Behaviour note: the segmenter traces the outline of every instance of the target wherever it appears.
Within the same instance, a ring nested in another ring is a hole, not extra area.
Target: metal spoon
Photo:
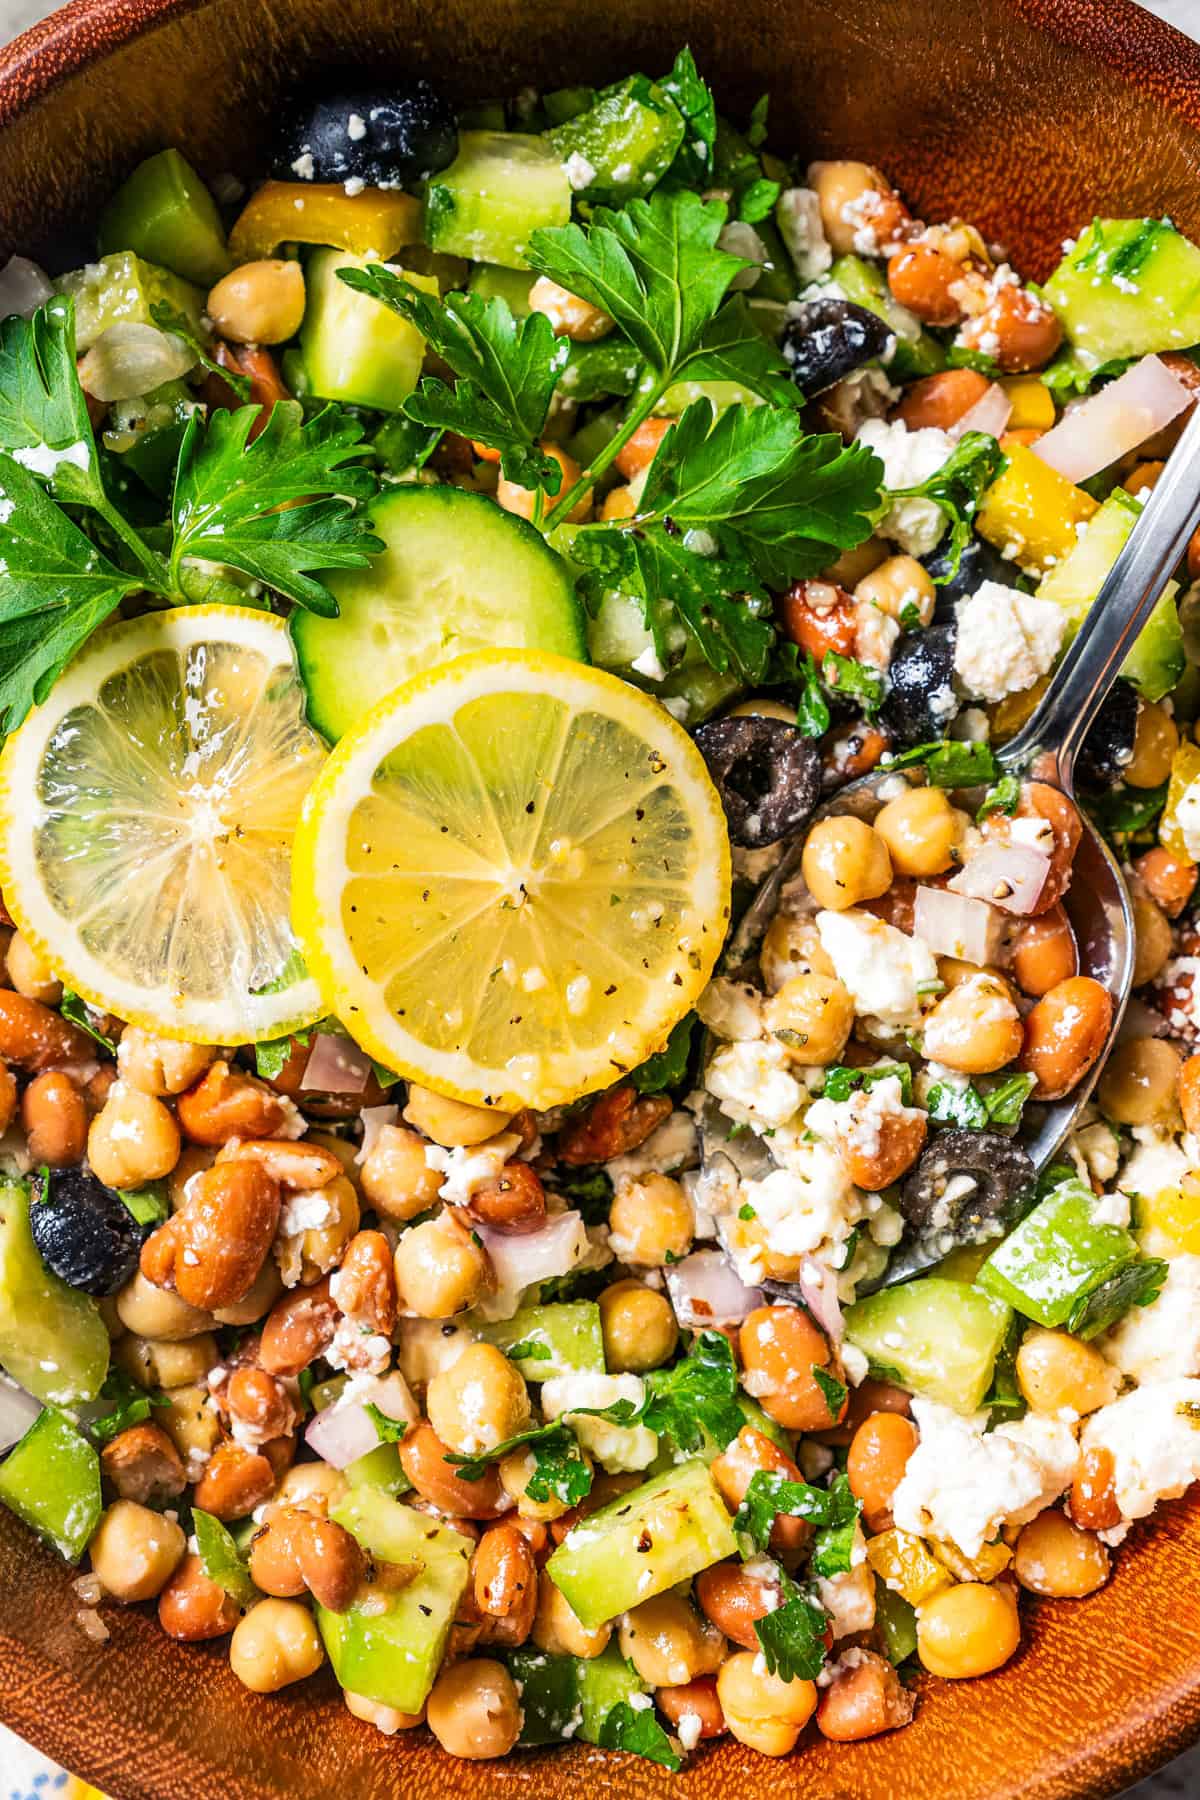
[[[1037,777],[1072,797],[1075,759],[1132,645],[1200,521],[1200,410],[1198,406],[1033,716],[1019,734],[995,753],[1003,772],[1021,775],[1037,760]],[[1090,1095],[1115,1040],[1131,988],[1134,963],[1134,925],[1128,892],[1116,857],[1086,815],[1081,813],[1083,830],[1064,903],[1079,945],[1081,972],[1103,983],[1114,999],[1112,1022],[1104,1050],[1082,1082],[1065,1098],[1039,1108],[1020,1141],[1039,1170],[1051,1161]],[[807,825],[790,840],[778,865],[761,885],[732,937],[720,971],[735,978],[749,974],[786,886],[798,876]],[[772,1164],[766,1145],[749,1132],[729,1139],[731,1124],[712,1102],[701,1117],[704,1160],[723,1154],[749,1179],[762,1175]],[[876,771],[841,789],[815,816],[851,812],[870,821],[890,796],[879,789],[901,776],[915,786],[924,782],[921,770]]]

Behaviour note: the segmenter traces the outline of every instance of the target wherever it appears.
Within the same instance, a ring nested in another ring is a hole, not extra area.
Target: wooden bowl
[[[867,158],[882,165],[925,217],[967,216],[1008,247],[1022,272],[1041,277],[1092,213],[1165,213],[1200,238],[1200,49],[1125,0],[607,0],[570,0],[569,9],[526,0],[270,0],[78,0],[0,54],[0,251],[23,250],[63,269],[91,253],[86,222],[136,159],[176,143],[208,174],[253,171],[278,92],[296,75],[342,63],[427,74],[466,98],[668,66],[678,44],[688,41],[731,112],[770,92],[773,137],[781,149]],[[120,1800],[386,1800],[463,1800],[479,1794],[564,1798],[580,1785],[627,1800],[805,1796],[805,1800],[1080,1800],[1114,1794],[1200,1735],[1200,1500],[1165,1506],[1153,1527],[1135,1529],[1110,1584],[1090,1601],[1027,1606],[1023,1650],[1003,1671],[979,1683],[923,1683],[918,1718],[904,1733],[845,1748],[811,1736],[797,1758],[771,1763],[729,1740],[701,1751],[682,1775],[586,1748],[524,1754],[485,1771],[444,1757],[424,1731],[389,1740],[349,1717],[327,1675],[289,1697],[258,1699],[239,1687],[219,1646],[178,1647],[142,1612],[105,1607],[112,1641],[98,1649],[78,1629],[67,1572],[6,1514],[0,1512],[0,1718]]]

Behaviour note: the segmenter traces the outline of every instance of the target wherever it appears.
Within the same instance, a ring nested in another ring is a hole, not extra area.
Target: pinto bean
[[[610,1090],[599,1098],[581,1118],[570,1122],[559,1134],[557,1149],[559,1160],[573,1166],[604,1162],[638,1148],[670,1114],[673,1104],[667,1095],[639,1096],[631,1085],[622,1085]]]
[[[173,1285],[180,1298],[201,1309],[227,1306],[241,1299],[253,1284],[271,1247],[279,1221],[280,1195],[278,1184],[255,1163],[228,1163],[198,1173],[185,1206],[154,1233],[142,1248],[141,1269],[147,1279],[162,1286]]]

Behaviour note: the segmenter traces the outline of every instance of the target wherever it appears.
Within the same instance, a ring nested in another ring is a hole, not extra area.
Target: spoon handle
[[[1059,786],[1070,793],[1075,758],[1109,691],[1140,628],[1146,620],[1200,520],[1200,408],[1198,404],[1135,525],[1059,667],[1042,702],[1021,732],[998,752],[998,759],[1007,769],[1021,769],[1037,752],[1054,756]]]

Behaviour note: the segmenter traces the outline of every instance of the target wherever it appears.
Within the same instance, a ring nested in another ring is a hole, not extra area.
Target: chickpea
[[[1069,1092],[1089,1070],[1105,1046],[1112,1017],[1112,1000],[1106,989],[1092,978],[1079,976],[1060,983],[1037,1002],[1025,1021],[1024,1046],[1019,1064],[1038,1078],[1032,1096],[1039,1100],[1056,1099]]]
[[[966,979],[944,996],[925,1017],[921,1031],[925,1056],[967,1074],[991,1073],[1003,1068],[1020,1053],[1024,1037],[1021,1016],[1007,984],[999,976],[981,972]]]
[[[948,429],[955,424],[979,401],[990,386],[987,377],[976,371],[964,368],[944,370],[917,380],[906,386],[894,416],[912,430],[931,428]]]
[[[456,1757],[474,1760],[498,1758],[507,1755],[518,1739],[522,1717],[518,1694],[510,1674],[501,1662],[477,1657],[443,1668],[428,1698],[426,1713],[429,1727],[444,1751]]]
[[[426,1162],[424,1141],[416,1131],[393,1125],[386,1125],[381,1130],[361,1166],[360,1180],[364,1197],[384,1217],[401,1222],[436,1204],[443,1175]]]
[[[27,1087],[21,1101],[21,1117],[30,1156],[35,1164],[45,1164],[52,1168],[68,1167],[81,1162],[87,1145],[88,1117],[84,1096],[75,1080],[65,1072],[49,1071],[34,1078]]]
[[[218,1415],[211,1403],[206,1383],[197,1382],[165,1390],[166,1407],[155,1408],[154,1418],[170,1439],[186,1464],[196,1461],[207,1461],[220,1441],[221,1429]]]
[[[308,1607],[292,1599],[268,1598],[257,1603],[235,1626],[229,1649],[230,1667],[244,1686],[257,1693],[272,1693],[314,1674],[325,1658],[319,1633]]]
[[[794,916],[778,912],[768,928],[760,951],[760,966],[768,993],[775,994],[796,974],[811,973],[827,976],[835,975],[833,963],[821,943],[818,930],[811,918]]]
[[[624,1280],[611,1285],[598,1296],[606,1365],[610,1372],[644,1373],[667,1362],[675,1349],[678,1333],[674,1312],[663,1294],[635,1280]]]
[[[517,1433],[530,1421],[529,1391],[518,1369],[497,1347],[483,1342],[470,1345],[450,1367],[436,1375],[429,1385],[425,1404],[429,1421],[439,1438],[452,1450],[462,1454],[483,1454]]]
[[[284,1292],[283,1282],[273,1257],[267,1256],[252,1285],[242,1299],[225,1306],[214,1308],[213,1316],[220,1325],[241,1326],[256,1323],[267,1315]]]
[[[272,345],[285,342],[298,332],[304,316],[306,300],[304,273],[299,262],[273,258],[246,263],[222,277],[209,292],[205,308],[219,336],[236,343]]]
[[[927,626],[933,619],[936,593],[932,579],[922,565],[909,555],[901,554],[890,557],[860,581],[854,589],[854,599],[862,605],[872,605],[907,629],[912,629],[914,625]]]
[[[182,1341],[168,1340],[155,1341],[132,1332],[122,1337],[114,1354],[116,1359],[133,1380],[146,1389],[168,1389],[204,1382],[209,1371],[219,1363],[220,1356],[215,1338],[209,1330]]]
[[[638,426],[614,458],[615,467],[628,481],[632,481],[650,467],[665,437],[676,421],[669,417],[651,417]]]
[[[529,520],[533,519],[535,506],[535,491],[525,488],[501,475],[496,490],[496,499],[503,509]],[[579,481],[582,471],[578,463],[561,447],[547,440],[541,440],[539,448],[562,469],[560,495],[564,495]],[[582,523],[590,516],[593,502],[593,490],[588,487],[566,515],[569,523]],[[554,506],[558,496],[548,503]]]
[[[1069,1505],[1071,1518],[1078,1526],[1097,1531],[1114,1529],[1121,1521],[1121,1514],[1115,1492],[1115,1463],[1111,1452],[1105,1446],[1093,1445],[1084,1449],[1071,1487]]]
[[[699,1724],[699,1739],[704,1740],[722,1735],[727,1728],[717,1695],[716,1679],[712,1676],[704,1676],[683,1685],[661,1688],[655,1694],[656,1705],[677,1732],[685,1720],[697,1720]]]
[[[210,1313],[190,1305],[171,1289],[151,1283],[139,1269],[115,1298],[118,1318],[128,1331],[137,1337],[174,1344],[211,1333],[215,1321]]]
[[[895,1670],[885,1658],[869,1651],[861,1649],[848,1654],[836,1667],[831,1682],[822,1693],[817,1713],[817,1726],[823,1736],[838,1742],[859,1741],[902,1726],[911,1720],[916,1698],[903,1687]]]
[[[602,500],[597,516],[600,521],[609,522],[633,518],[637,512],[637,499],[630,484],[621,484],[611,489]],[[789,713],[789,721],[793,717]]]
[[[122,1035],[117,1052],[117,1064],[120,1077],[125,1083],[141,1092],[157,1097],[178,1094],[198,1080],[215,1059],[215,1049],[155,1035],[138,1027],[128,1026]]]
[[[180,1563],[186,1551],[186,1537],[177,1522],[130,1499],[119,1499],[106,1509],[88,1547],[92,1569],[112,1598],[124,1603],[136,1603],[157,1597]]]
[[[1082,1530],[1057,1509],[1048,1509],[1024,1526],[1015,1546],[1013,1569],[1018,1581],[1029,1590],[1050,1597],[1083,1597],[1097,1590],[1108,1579],[1111,1563],[1107,1549],[1093,1533]]]
[[[935,787],[915,787],[885,804],[874,821],[874,829],[883,839],[890,854],[893,868],[897,874],[923,878],[943,873],[953,865],[968,821],[965,815],[952,806],[945,790]]]
[[[873,232],[877,245],[881,247],[900,236],[911,222],[903,202],[880,171],[865,163],[847,160],[813,162],[808,169],[807,181],[817,194],[824,233],[835,254],[840,255],[862,250],[861,232],[866,228]]]
[[[458,1475],[453,1464],[447,1461],[448,1448],[438,1437],[430,1425],[423,1423],[407,1430],[398,1448],[400,1463],[417,1492],[436,1511],[453,1517],[479,1519],[495,1517],[508,1506],[498,1473],[490,1464],[484,1476],[479,1481],[468,1481]]]
[[[1134,869],[1151,897],[1168,917],[1175,918],[1181,913],[1193,894],[1200,871],[1195,863],[1178,858],[1161,846],[1156,846],[1135,860]]]
[[[504,1493],[516,1504],[518,1516],[521,1520],[544,1523],[562,1518],[570,1509],[565,1502],[552,1496],[545,1501],[537,1501],[528,1497],[527,1488],[537,1468],[536,1459],[531,1451],[518,1447],[499,1462],[498,1470]]]
[[[216,1154],[213,1148],[186,1144],[182,1149],[177,1163],[167,1178],[168,1195],[172,1213],[180,1211],[186,1203],[189,1195],[189,1185],[193,1177],[214,1164]]]
[[[469,1105],[413,1083],[409,1087],[404,1116],[408,1123],[436,1143],[448,1148],[475,1146],[507,1129],[514,1115],[497,1109]]]
[[[343,1473],[322,1462],[300,1463],[288,1470],[279,1484],[272,1507],[280,1506],[326,1518],[330,1509],[340,1501],[348,1491],[348,1481]]]
[[[934,1594],[923,1606],[917,1618],[918,1654],[925,1669],[945,1679],[973,1678],[994,1671],[1010,1659],[1020,1643],[1020,1626],[1016,1603],[1010,1591],[1001,1585],[963,1582]]]
[[[395,1252],[395,1272],[398,1295],[403,1305],[422,1318],[448,1318],[474,1304],[488,1282],[489,1266],[486,1253],[447,1212],[433,1219],[410,1227],[401,1236]]]
[[[917,1432],[909,1419],[896,1412],[876,1412],[859,1426],[849,1447],[847,1471],[851,1491],[862,1503],[864,1523],[871,1534],[891,1529],[894,1523],[891,1510],[893,1497],[917,1444]]]
[[[1179,745],[1179,731],[1171,714],[1159,703],[1142,700],[1139,704],[1131,760],[1121,769],[1122,777],[1127,784],[1143,789],[1157,786],[1168,779],[1174,754]]]
[[[1107,1061],[1097,1087],[1097,1098],[1104,1114],[1118,1124],[1146,1125],[1174,1113],[1179,1075],[1183,1060],[1178,1050],[1166,1040],[1130,1038],[1117,1046]]]
[[[717,1694],[729,1730],[740,1741],[768,1756],[783,1756],[790,1753],[817,1706],[817,1690],[814,1682],[798,1678],[788,1681],[767,1673],[760,1656],[746,1649],[735,1653],[721,1667],[717,1676]]]
[[[158,1621],[166,1634],[180,1642],[200,1642],[231,1633],[240,1617],[238,1604],[208,1576],[198,1555],[188,1553],[158,1596]]]
[[[639,1177],[620,1178],[609,1211],[610,1247],[620,1260],[633,1266],[659,1267],[686,1254],[693,1240],[695,1223],[692,1205],[681,1184],[670,1176],[654,1173]]]
[[[854,1002],[846,986],[834,975],[803,973],[790,977],[764,1008],[764,1021],[768,1030],[783,1043],[790,1058],[801,1065],[824,1066],[838,1061],[850,1035],[855,1015]]]
[[[414,1728],[424,1721],[424,1710],[415,1714],[405,1713],[396,1708],[344,1689],[342,1697],[347,1709],[354,1718],[372,1725],[383,1734],[390,1736],[400,1731]]]
[[[529,304],[532,311],[541,313],[548,318],[556,335],[578,342],[594,342],[608,335],[614,328],[614,319],[602,310],[543,276],[534,281],[529,293]]]
[[[346,1248],[359,1229],[360,1207],[353,1183],[345,1175],[339,1175],[313,1194],[326,1202],[330,1214],[324,1224],[306,1229],[296,1238],[279,1240],[275,1248],[281,1276],[286,1285],[311,1286],[339,1263]]]
[[[612,1624],[608,1621],[591,1631],[583,1626],[545,1569],[539,1575],[538,1603],[531,1635],[533,1643],[548,1654],[563,1654],[589,1659],[599,1656],[607,1646],[612,1633]]]
[[[696,1611],[683,1595],[668,1591],[652,1598],[621,1617],[618,1636],[621,1654],[631,1661],[639,1674],[652,1687],[681,1685],[700,1675],[718,1671],[727,1647],[722,1633]]]
[[[1023,923],[1013,943],[1011,954],[1011,969],[1018,986],[1026,994],[1038,999],[1060,982],[1078,974],[1078,950],[1071,926],[1061,903],[1057,903],[1046,912]]]
[[[1065,1410],[1083,1417],[1114,1400],[1120,1385],[1119,1372],[1094,1346],[1059,1330],[1032,1328],[1027,1331],[1016,1356],[1016,1375],[1021,1392],[1031,1409],[1042,1416],[1059,1417]]]
[[[33,948],[25,937],[18,931],[13,933],[9,942],[6,961],[8,976],[13,988],[24,997],[50,1007],[56,1007],[62,999],[63,985],[38,951]]]
[[[832,1354],[824,1335],[800,1307],[782,1304],[759,1307],[750,1313],[739,1329],[739,1345],[747,1390],[759,1399],[765,1411],[788,1431],[819,1431],[837,1423],[813,1372],[814,1367],[828,1368]]]
[[[91,1124],[88,1136],[88,1159],[94,1173],[106,1185],[117,1188],[133,1188],[168,1175],[180,1156],[180,1133],[174,1118],[162,1102],[118,1080],[112,1087],[103,1108]]]
[[[892,867],[886,843],[871,826],[850,814],[822,819],[811,828],[803,849],[802,875],[815,901],[822,907],[839,912],[881,895],[892,885]]]
[[[1131,884],[1130,896],[1134,928],[1134,961],[1133,986],[1138,987],[1157,979],[1173,954],[1172,931],[1166,915],[1148,893],[1140,891],[1138,886]]]
[[[755,1623],[777,1607],[780,1600],[779,1585],[739,1562],[723,1562],[709,1566],[696,1577],[695,1588],[697,1602],[704,1614],[723,1635],[745,1649],[758,1650],[758,1640],[754,1629]]]
[[[832,585],[851,591],[861,579],[886,560],[891,553],[891,547],[885,539],[873,536],[851,550],[845,551],[823,572],[821,578]]]

